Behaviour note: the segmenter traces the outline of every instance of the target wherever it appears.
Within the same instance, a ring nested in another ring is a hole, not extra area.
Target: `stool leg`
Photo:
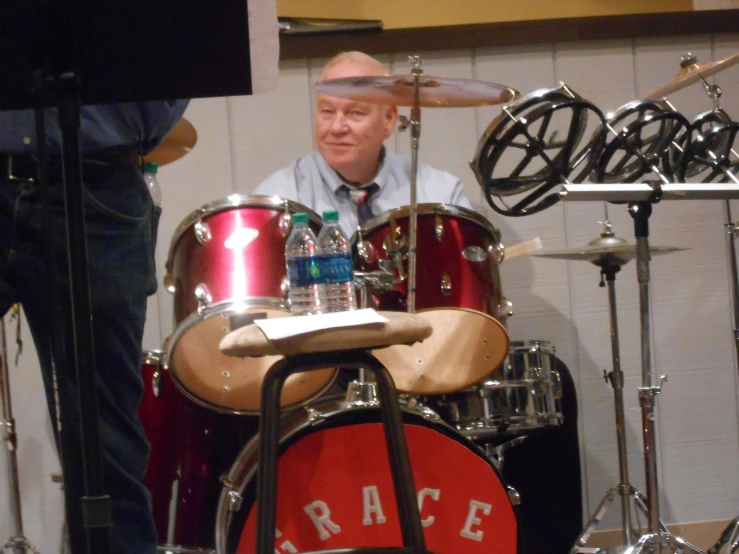
[[[280,401],[281,392],[286,379],[293,372],[293,368],[289,362],[290,358],[286,358],[279,361],[272,366],[266,375],[262,385],[259,428],[259,453],[257,491],[257,535],[256,554],[274,554],[274,548],[276,537],[277,483],[277,470],[279,451]]]
[[[257,554],[274,554],[276,533],[277,493],[277,469],[279,452],[280,398],[285,380],[293,373],[310,371],[331,367],[343,367],[369,370],[376,376],[381,416],[385,435],[404,546],[409,547],[418,554],[426,554],[425,540],[416,498],[415,489],[397,392],[389,372],[375,357],[363,350],[299,355],[285,358],[275,363],[266,374],[262,385],[259,430],[259,463],[257,475]]]
[[[404,545],[414,547],[420,552],[426,552],[425,539],[420,518],[413,477],[398,396],[393,380],[386,368],[375,357],[369,356],[365,363],[375,376],[377,384],[379,401],[389,458]]]

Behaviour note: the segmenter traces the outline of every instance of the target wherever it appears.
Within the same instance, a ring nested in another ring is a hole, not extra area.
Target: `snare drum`
[[[286,276],[285,245],[291,230],[291,213],[308,212],[314,232],[320,228],[321,220],[315,213],[300,204],[276,197],[231,195],[225,199],[203,206],[185,218],[173,235],[169,252],[165,285],[174,295],[174,312],[176,328],[169,343],[168,359],[173,378],[196,402],[216,410],[234,413],[258,413],[262,376],[280,357],[244,358],[227,357],[219,351],[219,343],[226,334],[257,319],[283,317],[291,315],[287,299],[288,284]],[[286,381],[282,396],[282,406],[296,407],[321,394],[331,386],[336,374],[335,368],[293,375]]]
[[[555,348],[547,341],[513,341],[507,358],[502,367],[481,384],[463,391],[430,399],[430,403],[443,417],[465,435],[473,439],[490,440],[506,440],[547,426],[560,425],[563,421],[561,402],[562,393],[559,375],[555,368]]]
[[[499,267],[503,254],[499,231],[486,219],[472,210],[443,204],[419,204],[418,208],[417,229],[417,268],[415,305],[417,313],[429,321],[434,329],[431,337],[412,346],[401,345],[379,350],[373,353],[386,367],[391,368],[398,390],[415,394],[438,394],[462,389],[481,381],[501,364],[507,355],[509,343],[507,331],[501,322],[507,314],[508,306],[502,295]],[[409,207],[402,207],[382,214],[366,222],[353,238],[356,264],[361,270],[368,271],[382,268],[393,271],[398,282],[394,290],[374,297],[374,307],[385,310],[406,311]]]
[[[281,552],[302,552],[363,547],[398,546],[402,544],[384,434],[378,408],[348,407],[340,400],[328,399],[305,410],[294,412],[282,420],[281,453],[278,466],[277,515],[278,538],[275,550]],[[519,548],[518,494],[504,483],[493,465],[478,448],[441,421],[432,411],[402,407],[407,441],[428,550],[441,554],[516,554]],[[217,514],[216,545],[218,554],[251,554],[255,551],[256,513],[254,506],[256,487],[257,441],[253,441],[244,448],[225,480]]]

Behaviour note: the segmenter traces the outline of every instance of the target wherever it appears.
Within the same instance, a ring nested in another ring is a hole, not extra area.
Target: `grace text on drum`
[[[317,530],[319,538],[324,541],[330,538],[331,534],[341,534],[341,527],[336,521],[332,520],[332,513],[327,503],[321,500],[315,500],[302,508]],[[492,504],[470,498],[468,512],[460,532],[461,537],[478,542],[482,542],[484,535],[481,516],[490,516],[492,512]],[[362,490],[363,506],[363,525],[384,524],[388,521],[384,513],[377,485],[364,486]],[[424,528],[433,524],[436,516],[430,515],[423,517],[424,500],[428,498],[434,501],[439,501],[441,496],[441,490],[433,488],[422,488],[417,494],[419,510],[422,514],[422,524]],[[292,554],[299,552],[288,538],[279,546],[282,551]],[[276,537],[281,538],[282,534],[278,529]]]

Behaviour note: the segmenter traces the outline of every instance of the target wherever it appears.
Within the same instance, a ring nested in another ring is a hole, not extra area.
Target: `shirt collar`
[[[319,152],[314,152],[313,156],[322,179],[334,194],[339,194],[341,188],[345,183],[334,169],[330,167],[323,157]],[[377,173],[373,179],[362,185],[363,187],[373,183],[377,184],[380,190],[385,186],[390,172],[389,163],[387,163],[388,154],[383,144],[380,154],[381,159],[379,168]]]

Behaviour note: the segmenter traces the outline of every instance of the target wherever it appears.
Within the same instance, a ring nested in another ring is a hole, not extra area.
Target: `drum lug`
[[[441,293],[445,296],[451,295],[452,291],[452,284],[450,276],[446,273],[443,272],[441,282]]]
[[[475,245],[466,247],[462,251],[462,257],[468,261],[473,262],[484,262],[487,257],[486,252],[480,247]]]
[[[554,399],[557,400],[562,398],[562,388],[560,375],[559,371],[555,370],[551,370],[552,388],[552,394]]]
[[[287,238],[290,234],[292,230],[292,219],[291,215],[288,210],[287,205],[286,206],[286,210],[281,219],[279,224],[280,228],[283,238]]]
[[[208,305],[212,303],[212,297],[209,291],[207,286],[203,283],[199,283],[195,288],[194,293],[198,306],[198,314],[202,317],[203,313]]]
[[[320,412],[311,407],[307,406],[308,407],[304,407],[308,417],[308,423],[311,425],[316,425],[322,422],[326,419],[324,415]]]
[[[506,487],[508,496],[510,501],[512,505],[517,506],[521,504],[521,499],[520,495],[517,490],[512,487],[508,485]]]
[[[407,246],[407,237],[404,235],[400,226],[396,224],[395,218],[391,215],[390,220],[390,231],[383,241],[383,246],[388,254],[396,253],[406,248]]]
[[[198,220],[194,225],[194,232],[197,240],[200,245],[204,244],[212,238],[209,226],[201,220]]]
[[[163,279],[163,285],[165,289],[170,293],[174,293],[176,289],[175,284],[175,280],[173,275],[168,268]]]
[[[240,510],[243,502],[243,499],[239,492],[235,490],[228,490],[228,508],[230,512],[236,512]]]
[[[438,213],[435,216],[435,221],[434,230],[437,241],[440,242],[443,240],[444,232],[443,220]]]
[[[162,379],[162,375],[160,371],[156,370],[152,375],[152,389],[154,394],[157,398],[161,395]]]

